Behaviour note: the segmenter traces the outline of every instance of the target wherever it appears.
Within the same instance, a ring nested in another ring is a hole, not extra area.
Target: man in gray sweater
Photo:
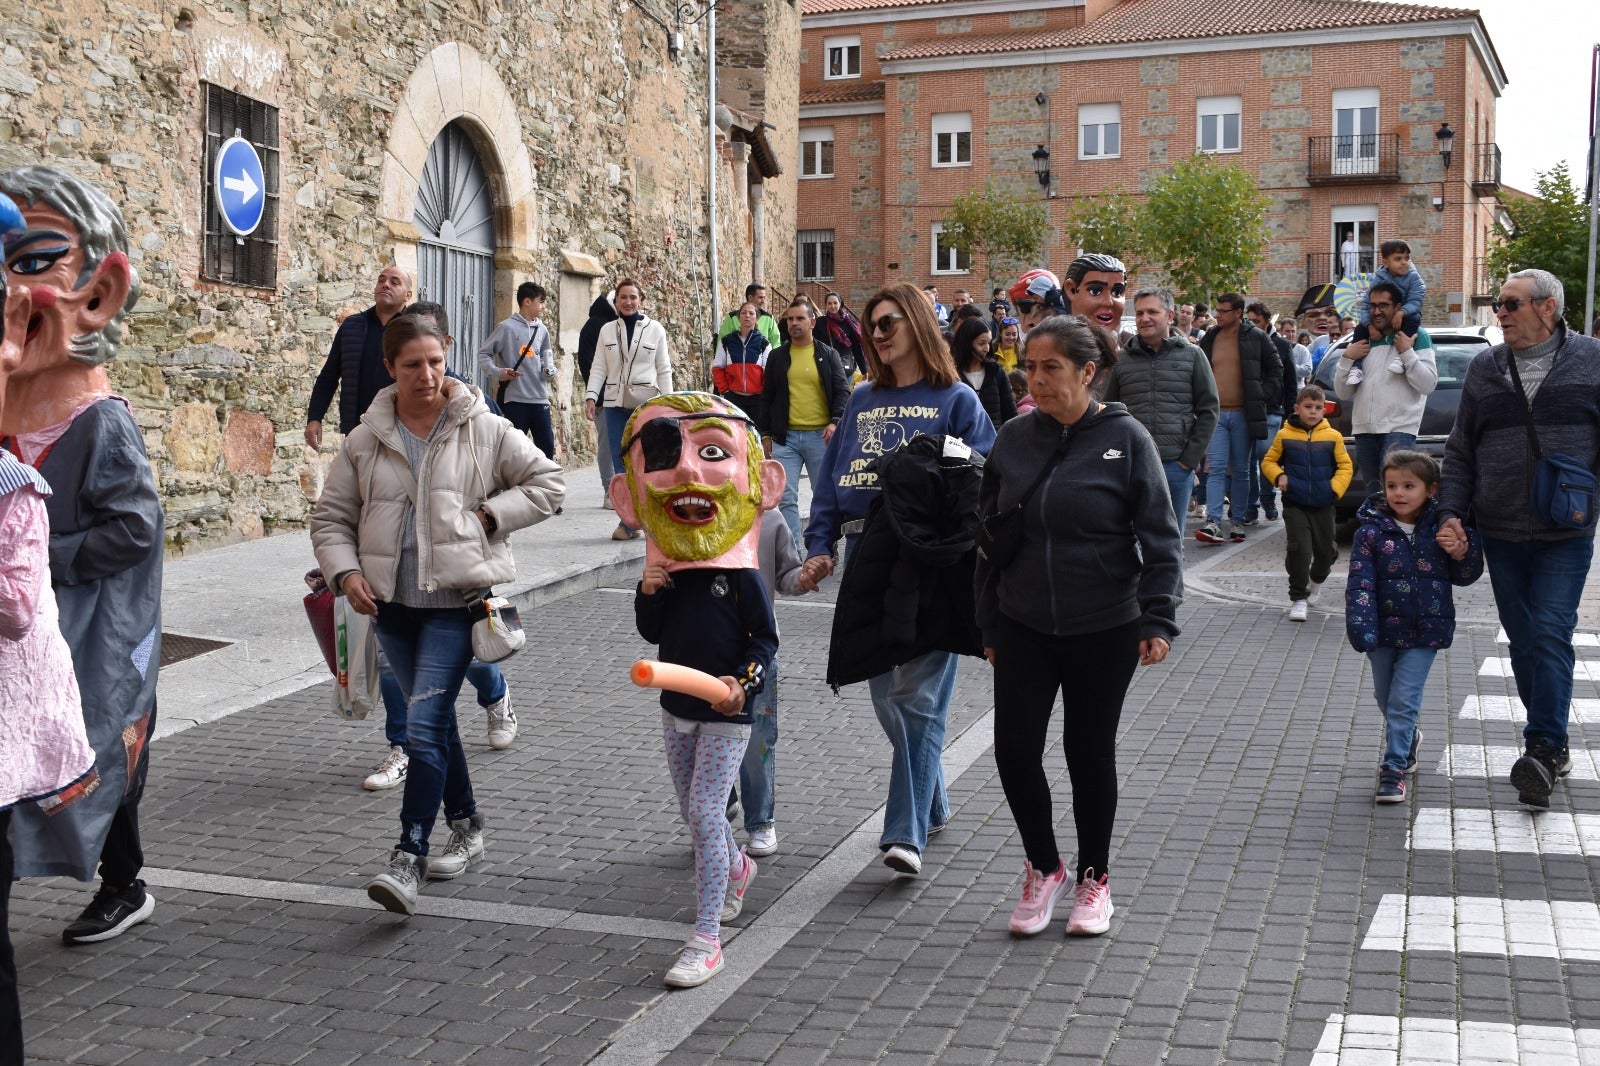
[[[1494,306],[1505,341],[1475,357],[1467,370],[1455,423],[1447,443],[1440,495],[1439,546],[1458,560],[1467,552],[1463,519],[1477,524],[1501,623],[1509,637],[1512,671],[1527,714],[1524,752],[1509,773],[1523,805],[1546,809],[1556,780],[1569,774],[1568,719],[1574,672],[1573,630],[1593,552],[1595,517],[1593,505],[1581,530],[1555,525],[1534,513],[1530,493],[1536,465],[1529,430],[1530,417],[1542,455],[1565,454],[1600,474],[1600,341],[1569,332],[1563,320],[1564,294],[1560,281],[1546,270],[1530,269],[1510,274]]]
[[[1131,415],[1147,429],[1158,448],[1178,524],[1182,530],[1194,482],[1194,470],[1199,466],[1218,421],[1219,405],[1216,383],[1209,364],[1200,349],[1172,330],[1175,300],[1171,290],[1146,287],[1133,295],[1137,334],[1124,345],[1123,356],[1111,369],[1102,399],[1124,403]]]

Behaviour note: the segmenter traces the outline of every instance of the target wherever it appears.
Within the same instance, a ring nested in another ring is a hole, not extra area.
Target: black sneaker
[[[147,919],[153,911],[155,900],[146,892],[143,880],[136,880],[133,884],[118,892],[103,884],[91,902],[76,921],[67,927],[62,934],[63,942],[68,945],[99,942],[115,938],[131,927]]]
[[[1404,773],[1384,767],[1380,772],[1378,786],[1376,791],[1375,800],[1378,804],[1397,804],[1405,802],[1406,796],[1406,787]]]
[[[1534,741],[1528,745],[1524,753],[1513,765],[1509,775],[1510,783],[1517,789],[1519,802],[1533,809],[1548,809],[1551,792],[1564,764],[1571,765],[1569,761],[1551,745],[1542,741]]]

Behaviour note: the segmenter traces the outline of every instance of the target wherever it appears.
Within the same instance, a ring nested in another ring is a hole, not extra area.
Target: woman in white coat
[[[625,279],[617,284],[613,302],[619,318],[601,327],[594,360],[586,388],[586,416],[592,422],[603,409],[605,437],[615,471],[622,471],[621,445],[624,429],[635,409],[653,397],[673,391],[671,359],[666,333],[662,325],[642,312],[642,290],[635,280]],[[637,539],[641,532],[620,522],[613,534],[613,540]]]
[[[412,914],[422,879],[452,879],[484,853],[483,834],[457,726],[455,703],[473,656],[470,613],[464,593],[481,593],[516,576],[508,535],[552,516],[565,497],[561,470],[506,420],[490,413],[477,387],[445,376],[445,336],[432,320],[409,314],[389,322],[384,335],[384,362],[396,383],[379,392],[335,460],[309,526],[321,570],[357,611],[375,617],[377,635],[408,703],[407,744],[410,761],[400,815],[401,836],[385,870],[368,884],[368,895],[391,912]],[[442,854],[429,858],[429,836],[442,805],[451,833]]]

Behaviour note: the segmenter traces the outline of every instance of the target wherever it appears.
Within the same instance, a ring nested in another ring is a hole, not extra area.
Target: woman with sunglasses
[[[992,338],[987,325],[981,318],[970,318],[961,322],[954,332],[951,345],[952,358],[958,373],[977,394],[986,413],[997,429],[1016,415],[1015,403],[1006,373],[989,353]]]
[[[826,453],[815,487],[805,540],[808,557],[800,573],[801,586],[812,592],[834,569],[833,547],[842,534],[849,551],[862,530],[869,504],[878,494],[871,462],[922,433],[955,436],[985,455],[994,441],[994,428],[974,392],[959,377],[940,336],[939,325],[929,301],[916,287],[900,282],[877,293],[866,303],[868,383],[854,390]],[[886,866],[912,876],[919,873],[928,835],[942,829],[949,816],[941,759],[948,706],[955,680],[957,657],[949,652],[928,652],[868,681],[875,711],[893,749],[888,800],[880,845]],[[873,609],[871,605],[840,603],[839,611]]]
[[[977,619],[994,673],[996,765],[1026,853],[1024,886],[1009,927],[1017,935],[1036,935],[1049,925],[1057,900],[1074,889],[1069,935],[1100,935],[1108,930],[1112,912],[1107,871],[1117,800],[1115,741],[1124,699],[1136,666],[1162,662],[1178,632],[1176,610],[1182,596],[1181,538],[1158,449],[1146,429],[1119,403],[1096,400],[1096,382],[1117,359],[1112,335],[1075,316],[1055,316],[1030,330],[1025,347],[1026,375],[1038,409],[1004,426],[985,467],[979,514],[993,517],[1020,507],[1020,545],[1003,566],[979,556],[975,578]],[[1042,764],[1049,722],[1059,692],[1063,702],[1063,738],[1079,844],[1073,875],[1057,850],[1049,779]]]

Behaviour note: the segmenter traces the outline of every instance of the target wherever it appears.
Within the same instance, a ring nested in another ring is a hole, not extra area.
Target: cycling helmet
[[[1058,301],[1060,298],[1059,281],[1054,273],[1044,269],[1032,269],[1022,274],[1010,288],[1008,293],[1014,305],[1017,301],[1028,301],[1052,303],[1051,294],[1055,294]]]

